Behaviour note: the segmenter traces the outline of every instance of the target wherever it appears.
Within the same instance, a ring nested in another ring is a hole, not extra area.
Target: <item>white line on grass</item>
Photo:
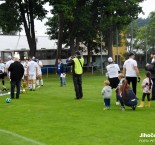
[[[20,135],[6,130],[0,129],[0,133],[1,132],[11,135],[15,137],[17,137],[29,142],[39,145],[47,145],[45,144],[34,140]]]

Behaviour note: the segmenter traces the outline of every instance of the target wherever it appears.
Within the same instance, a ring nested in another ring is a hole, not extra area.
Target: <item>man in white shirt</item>
[[[8,72],[8,69],[10,66],[14,61],[11,56],[8,56],[8,61],[6,62],[5,71],[7,74],[10,80],[10,72]]]
[[[39,88],[41,84],[42,87],[43,85],[43,81],[41,68],[43,67],[42,61],[38,60],[37,61],[38,74],[36,83]]]
[[[31,59],[30,60],[28,63],[27,71],[29,84],[28,85],[30,90],[33,91],[31,90],[35,91],[36,85],[35,86],[36,82],[36,77],[38,74],[37,64],[34,60],[35,58]]]
[[[0,57],[0,79],[2,79],[2,84],[4,89],[6,89],[5,84],[4,77],[5,79],[5,65]]]
[[[134,52],[130,52],[129,55],[129,59],[128,59],[124,62],[123,69],[123,73],[126,77],[126,81],[127,79],[129,86],[131,82],[132,83],[132,87],[133,91],[135,94],[136,95],[137,80],[139,83],[140,79],[140,76],[139,69],[138,69],[136,60],[134,60],[135,58],[135,54]],[[138,81],[137,79],[138,76]]]
[[[117,87],[119,83],[118,74],[120,71],[120,69],[117,63],[116,65],[111,57],[109,57],[108,60],[109,66],[108,64],[106,68],[107,70],[108,77],[110,84],[111,88],[114,89],[112,88],[117,88]],[[116,94],[116,105],[120,105],[119,104],[117,96],[117,92]]]

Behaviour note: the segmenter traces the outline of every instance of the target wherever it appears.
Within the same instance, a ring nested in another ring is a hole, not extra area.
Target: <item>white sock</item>
[[[43,84],[43,80],[40,80],[41,84],[42,86]]]
[[[35,91],[35,86],[37,85],[33,84],[33,88]]]
[[[36,81],[37,86],[39,86],[39,80]]]

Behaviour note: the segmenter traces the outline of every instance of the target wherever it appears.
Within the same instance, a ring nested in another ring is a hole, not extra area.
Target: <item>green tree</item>
[[[14,9],[14,5],[15,6],[12,2],[12,4],[2,3],[0,6],[0,23],[1,31],[3,32],[0,32],[4,35],[13,35],[17,33],[17,32],[21,30],[20,25],[21,27],[21,21],[18,13],[17,10]]]
[[[19,29],[21,22],[24,26],[26,35],[30,50],[30,56],[35,56],[36,50],[36,44],[35,31],[34,20],[35,18],[41,20],[44,18],[47,11],[44,9],[43,4],[45,4],[45,1],[43,0],[11,0],[6,0],[4,4],[2,5],[5,5],[5,10],[4,8],[2,12],[7,13],[7,11],[9,12],[13,12],[15,13],[11,13],[11,15],[15,20],[13,24],[18,27],[12,27],[16,31]],[[10,21],[7,29],[8,31],[11,27],[12,24]],[[9,20],[9,14],[5,16],[7,17],[7,20],[4,24]],[[2,28],[6,26],[2,24],[1,26]],[[10,7],[13,10],[11,11],[10,11]]]
[[[155,51],[155,10],[153,13],[152,11],[149,15],[149,18],[150,20],[146,28],[147,36],[147,42],[150,47]]]
[[[48,29],[48,34],[52,34],[52,39],[58,39],[58,34],[60,34],[59,30],[61,30],[61,43],[64,43],[70,46],[71,51],[72,55],[77,48],[78,50],[78,46],[79,42],[81,42],[85,44],[88,48],[88,52],[91,52],[91,50],[94,46],[95,41],[97,46],[101,42],[97,40],[101,39],[99,38],[101,31],[103,34],[105,43],[108,50],[109,55],[112,56],[113,36],[114,31],[116,31],[116,27],[120,31],[124,25],[128,25],[131,21],[137,18],[139,13],[143,10],[141,8],[138,4],[144,0],[124,0],[120,1],[116,0],[109,1],[103,0],[67,0],[69,1],[63,0],[51,0],[50,3],[53,7],[52,14],[54,15],[53,18],[50,18],[48,23],[47,24],[52,26]],[[59,14],[63,15],[63,22],[62,29],[58,28],[60,21],[57,17],[61,15]]]
[[[148,49],[152,49],[150,50],[155,51],[155,12],[151,12],[148,17],[147,20],[148,20],[146,24],[143,27],[137,28],[137,33],[134,33],[135,37],[134,40],[135,38],[134,47],[136,49],[142,49],[143,51],[147,51]]]

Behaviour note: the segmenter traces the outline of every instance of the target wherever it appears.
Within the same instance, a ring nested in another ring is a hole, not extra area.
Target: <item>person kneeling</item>
[[[128,84],[126,79],[123,79],[120,86],[120,94],[118,94],[119,100],[121,104],[122,107],[124,107],[124,105],[128,106],[132,108],[132,110],[135,110],[138,102],[137,99],[136,95],[135,94]]]

